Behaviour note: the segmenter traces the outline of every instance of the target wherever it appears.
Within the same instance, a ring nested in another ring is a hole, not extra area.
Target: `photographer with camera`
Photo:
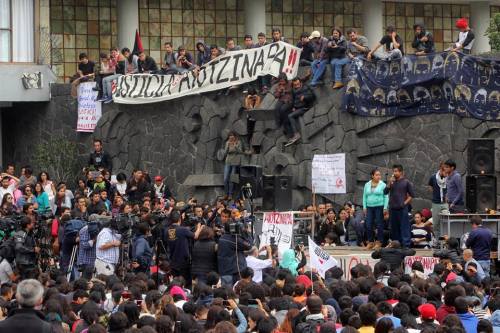
[[[182,221],[181,214],[178,210],[173,210],[170,215],[170,219],[171,223],[167,230],[167,244],[169,252],[171,269],[174,276],[181,276],[185,279],[188,288],[191,284],[191,247],[193,239],[197,240],[201,230],[202,224],[198,222],[194,233],[186,226],[181,224]]]
[[[27,279],[34,278],[38,275],[37,260],[37,254],[40,253],[40,248],[36,246],[36,242],[33,234],[33,230],[35,223],[27,217],[24,217],[21,221],[21,229],[14,234],[15,243],[16,263],[18,269],[22,280]]]
[[[77,263],[78,268],[83,272],[90,271],[94,271],[95,264],[96,258],[96,240],[99,232],[98,219],[98,215],[91,215],[89,219],[89,223],[82,228],[79,232],[79,249]]]
[[[151,235],[150,226],[146,223],[142,222],[137,226],[138,233],[135,237],[133,241],[132,250],[132,267],[136,273],[142,272],[148,274],[149,274],[151,264],[152,264],[153,251],[148,242],[145,238]]]
[[[250,250],[253,242],[246,231],[243,223],[234,220],[224,224],[225,231],[219,240],[218,247],[218,266],[221,279],[223,285],[231,286],[240,279],[240,273],[247,265],[244,252]]]
[[[107,276],[115,274],[116,265],[119,263],[121,240],[122,236],[117,232],[116,227],[112,222],[111,224],[103,228],[98,234],[96,242],[96,256],[95,267],[97,275],[102,274]]]

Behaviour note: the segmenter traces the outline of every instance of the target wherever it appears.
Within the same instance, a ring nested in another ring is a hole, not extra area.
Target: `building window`
[[[34,62],[34,7],[33,0],[0,0],[0,62]]]

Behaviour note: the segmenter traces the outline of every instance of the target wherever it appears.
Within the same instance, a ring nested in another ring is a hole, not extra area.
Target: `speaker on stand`
[[[485,214],[491,209],[496,210],[497,204],[497,178],[495,175],[495,141],[492,139],[469,139],[467,151],[467,171],[465,196],[467,209],[471,213]]]
[[[263,200],[262,207],[263,211],[288,211],[292,210],[292,191],[291,176],[269,176],[265,175],[262,182],[263,186]]]
[[[239,188],[241,191],[241,187],[249,184],[252,189],[252,193],[254,198],[262,197],[262,166],[240,166],[239,179]]]

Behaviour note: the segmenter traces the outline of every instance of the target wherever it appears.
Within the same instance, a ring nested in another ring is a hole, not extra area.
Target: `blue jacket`
[[[492,233],[489,229],[482,226],[477,227],[479,228],[474,229],[470,232],[466,242],[466,246],[472,249],[474,258],[476,260],[490,260],[490,253],[492,238]]]
[[[474,314],[467,312],[468,313],[461,314],[457,314],[465,329],[466,333],[477,333],[477,325],[479,320],[478,319]]]
[[[138,270],[147,272],[152,262],[152,258],[153,252],[149,244],[143,235],[139,235],[134,238],[133,243],[133,254],[132,258],[138,262],[140,266]]]
[[[218,255],[218,265],[220,276],[237,274],[240,271],[246,268],[246,258],[243,252],[250,250],[252,246],[251,242],[242,237],[228,234],[223,234],[219,240],[217,253]]]
[[[500,310],[496,310],[496,311],[492,313],[490,320],[493,326],[493,332],[496,333],[500,333]]]

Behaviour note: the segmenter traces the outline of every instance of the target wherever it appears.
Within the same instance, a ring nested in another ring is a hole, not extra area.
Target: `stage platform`
[[[342,256],[353,256],[360,255],[364,256],[368,255],[371,256],[371,253],[375,251],[371,250],[364,250],[363,248],[359,247],[339,246],[334,247],[324,247],[323,249],[327,252],[333,257]],[[432,257],[433,250],[429,249],[415,249],[416,253],[415,256]]]

